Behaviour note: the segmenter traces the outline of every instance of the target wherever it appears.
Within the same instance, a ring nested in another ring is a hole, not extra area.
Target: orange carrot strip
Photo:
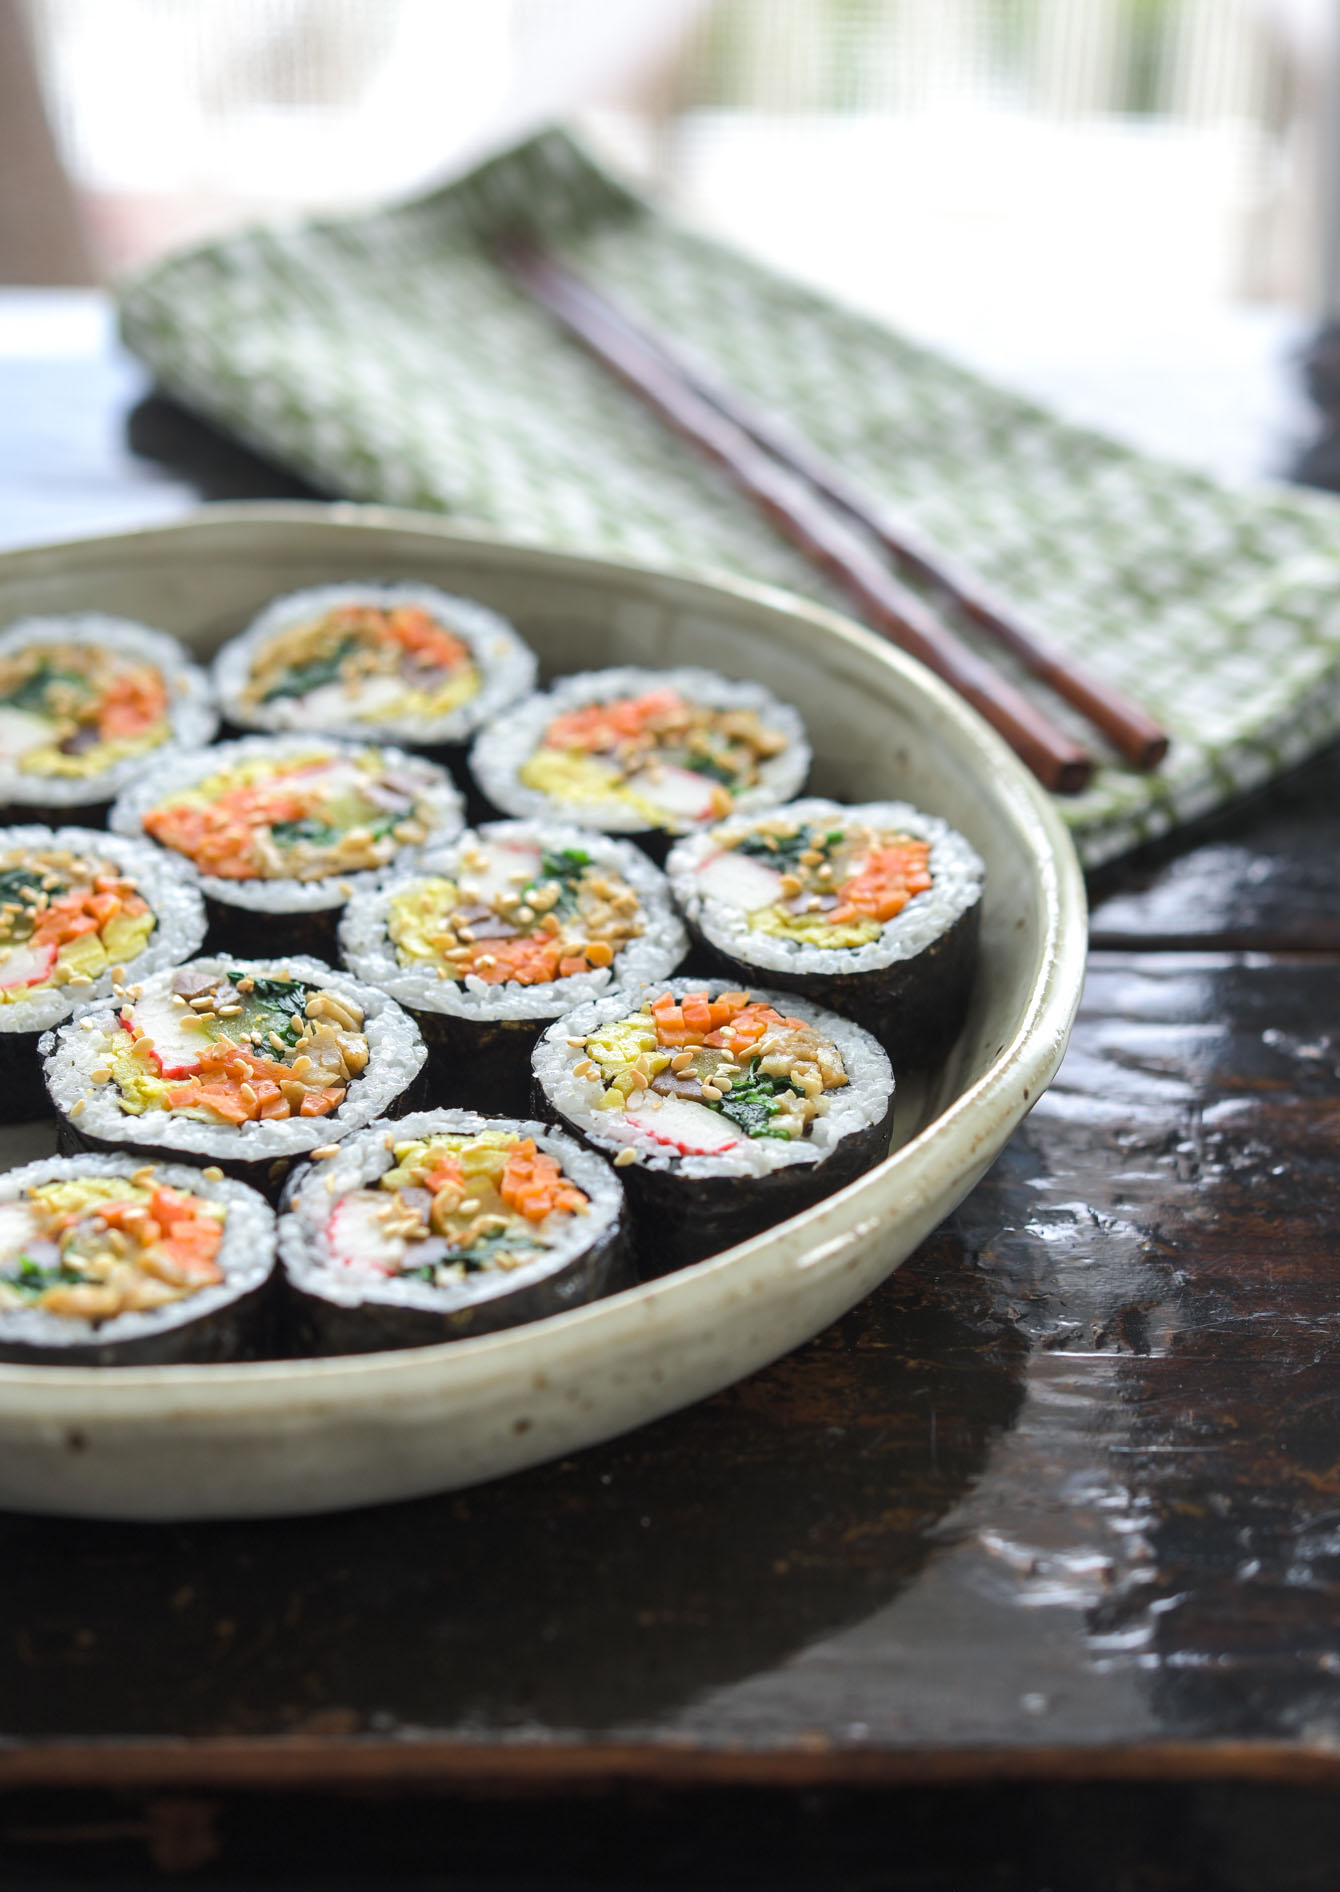
[[[913,896],[929,889],[932,883],[928,865],[930,849],[928,843],[911,840],[871,850],[858,874],[841,885],[838,890],[839,905],[829,915],[831,922],[872,918],[883,923],[897,916]]]
[[[448,670],[470,660],[470,649],[463,641],[436,622],[427,611],[411,607],[402,607],[385,614],[382,627],[403,648],[432,665]]]
[[[557,717],[548,725],[544,740],[547,747],[596,751],[615,748],[620,741],[636,737],[657,723],[683,721],[688,707],[676,691],[662,688],[639,697],[587,705]]]

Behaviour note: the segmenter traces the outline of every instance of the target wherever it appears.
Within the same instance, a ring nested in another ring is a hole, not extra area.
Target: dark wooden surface
[[[196,1871],[210,1884],[827,1884],[869,1887],[1331,1887],[1340,1876],[1340,1253],[1340,759],[1330,756],[1233,816],[1106,876],[1095,889],[1093,962],[1083,1012],[1060,1077],[975,1194],[885,1288],[804,1350],[716,1399],[601,1449],[464,1495],[292,1523],[134,1528],[0,1516],[0,1874],[19,1884],[137,1883],[140,1871]],[[293,493],[297,485],[145,395],[129,365],[109,355],[46,378],[41,403],[11,399],[22,369],[0,358],[0,540],[157,515],[203,492]],[[34,524],[33,470],[48,468]]]

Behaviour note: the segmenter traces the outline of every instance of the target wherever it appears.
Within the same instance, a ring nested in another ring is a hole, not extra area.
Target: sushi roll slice
[[[423,858],[416,870],[354,895],[340,924],[341,957],[357,977],[391,994],[414,1015],[428,1043],[442,1100],[492,1109],[524,1109],[529,1094],[531,1050],[542,1028],[575,1005],[618,986],[631,989],[672,974],[687,950],[687,935],[673,908],[665,878],[632,843],[543,821],[492,823]]]
[[[426,1059],[417,1026],[390,998],[309,957],[294,956],[279,960],[201,958],[127,988],[123,998],[87,1007],[41,1043],[48,1092],[62,1119],[63,1148],[137,1149],[148,1156],[184,1157],[214,1165],[270,1193],[293,1162],[402,1106]]]
[[[566,1135],[540,1123],[454,1110],[439,1110],[405,1117],[390,1132],[376,1126],[342,1144],[336,1154],[297,1173],[288,1188],[279,1239],[294,1326],[302,1350],[326,1355],[430,1344],[506,1328],[588,1302],[630,1283],[623,1190],[609,1165]]]
[[[85,1002],[108,995],[117,983],[138,979],[180,962],[199,949],[205,934],[204,904],[197,890],[174,874],[156,849],[120,836],[86,828],[25,826],[0,830],[0,1120],[12,1122],[46,1113],[47,1103],[38,1054],[39,1037]]]
[[[537,1046],[532,1064],[543,1108],[615,1162],[629,1194],[643,1273],[659,1274],[743,1240],[849,1183],[885,1156],[891,1135],[894,1081],[887,1054],[863,1028],[815,1005],[761,988],[679,979],[632,998],[617,994],[579,1008],[554,1024]]]
[[[447,840],[462,827],[461,798],[444,769],[399,750],[300,737],[259,737],[168,758],[118,799],[110,819],[115,831],[157,843],[205,895],[213,945],[232,951],[308,950],[333,957],[337,913],[355,889],[392,864],[407,863],[424,843]]]
[[[567,820],[594,829],[635,835],[660,858],[668,837],[695,831],[737,810],[755,809],[790,799],[805,785],[811,754],[800,716],[756,683],[733,682],[702,669],[651,670],[623,668],[563,678],[548,694],[530,697],[479,735],[471,754],[471,768],[483,793],[502,811],[522,818]]]
[[[214,681],[224,716],[238,730],[332,734],[364,741],[389,740],[419,750],[458,749],[516,699],[534,689],[537,659],[506,619],[475,601],[448,595],[426,584],[334,584],[274,599],[245,631],[222,648],[214,663]]]
[[[146,1163],[128,1156],[83,1155],[39,1161],[0,1177],[0,1360],[30,1364],[105,1366],[233,1360],[266,1350],[269,1292],[275,1259],[275,1217],[270,1208],[251,1188],[187,1166]]]
[[[962,1026],[974,977],[984,875],[983,863],[970,844],[944,821],[898,801],[849,806],[810,797],[754,818],[736,817],[675,845],[666,866],[678,904],[722,971],[763,979],[853,1017],[879,1037],[899,1064],[924,1061],[945,1050]]]
[[[210,743],[218,726],[211,688],[203,671],[188,661],[183,647],[171,636],[125,620],[96,613],[22,619],[0,634],[0,819],[101,821],[108,804],[154,758],[167,751]]]

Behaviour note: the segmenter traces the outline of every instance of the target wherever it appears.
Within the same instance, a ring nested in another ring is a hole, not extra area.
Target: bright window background
[[[252,219],[364,204],[416,189],[553,116],[583,115],[596,138],[693,217],[733,241],[1086,418],[1229,471],[1253,471],[1268,437],[1280,462],[1307,423],[1289,393],[1283,357],[1304,332],[1317,294],[1321,105],[1332,0],[557,0],[29,0],[53,124],[106,267],[130,267],[177,243]]]

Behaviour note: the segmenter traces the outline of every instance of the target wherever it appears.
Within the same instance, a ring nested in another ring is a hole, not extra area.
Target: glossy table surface
[[[652,1793],[846,1792],[916,1784],[960,1822],[966,1793],[1134,1782],[1155,1796],[1179,1780],[1230,1796],[1340,1783],[1340,1156],[1340,758],[1325,756],[1258,802],[1095,886],[1088,995],[1059,1079],[964,1208],[880,1292],[802,1351],[708,1403],[589,1453],[465,1495],[294,1523],[139,1528],[1,1517],[0,1788],[22,1795],[409,1792],[566,1795],[638,1780]],[[203,497],[305,490],[147,394],[135,370],[98,334],[81,356],[0,359],[0,542],[55,536],[166,515]],[[1276,1851],[1223,1883],[1321,1885],[1318,1840],[1289,1878]],[[1060,1818],[1093,1834],[1106,1819],[1070,1800]],[[1168,1869],[1158,1885],[1210,1884]]]

